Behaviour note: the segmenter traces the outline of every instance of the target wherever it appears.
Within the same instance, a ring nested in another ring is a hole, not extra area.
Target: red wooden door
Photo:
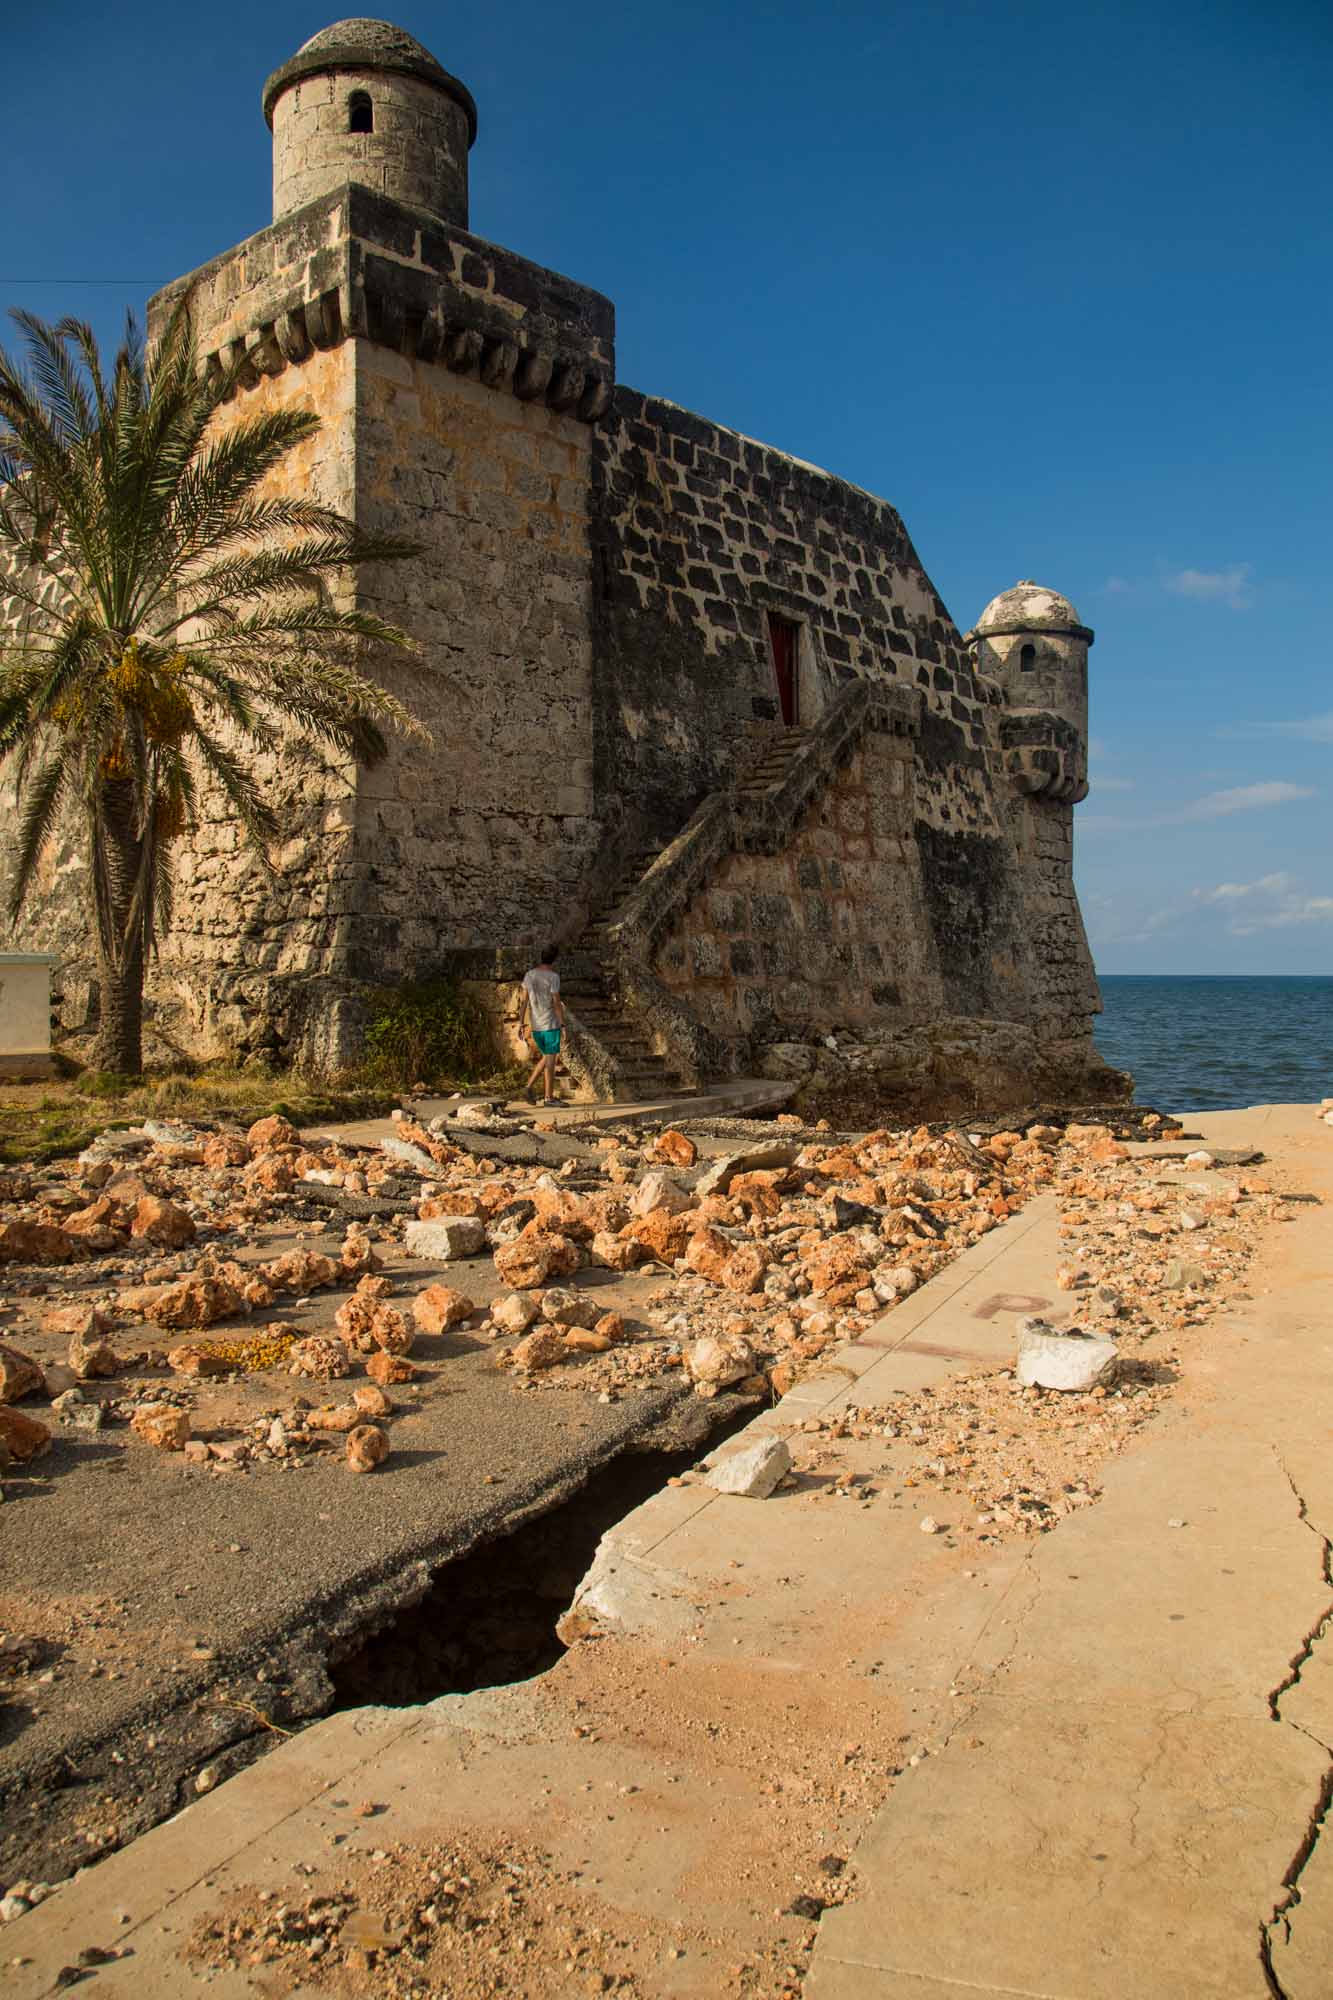
[[[783,723],[789,728],[796,727],[798,718],[797,642],[799,629],[794,623],[770,612],[768,619],[770,643]]]

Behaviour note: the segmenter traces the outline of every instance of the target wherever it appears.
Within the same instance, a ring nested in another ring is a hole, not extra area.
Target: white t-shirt
[[[528,998],[532,1026],[535,1030],[548,1031],[558,1028],[559,1023],[551,997],[559,992],[560,982],[558,973],[549,967],[542,966],[529,970],[522,983]]]

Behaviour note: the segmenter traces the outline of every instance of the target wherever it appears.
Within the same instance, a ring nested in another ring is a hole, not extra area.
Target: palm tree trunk
[[[133,786],[126,780],[109,780],[103,792],[104,863],[108,887],[106,920],[110,935],[99,935],[100,1013],[94,1058],[96,1068],[134,1076],[142,1071],[142,1015],[145,966],[143,924],[133,905],[143,859],[143,842],[136,832]]]

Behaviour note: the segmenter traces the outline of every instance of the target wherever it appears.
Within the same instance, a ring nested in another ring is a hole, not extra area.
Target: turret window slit
[[[370,95],[364,91],[355,91],[350,96],[348,102],[348,132],[353,133],[372,133],[374,129],[373,105]]]

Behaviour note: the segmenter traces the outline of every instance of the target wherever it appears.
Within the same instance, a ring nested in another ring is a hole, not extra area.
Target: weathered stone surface
[[[657,1210],[664,1210],[669,1214],[676,1214],[693,1205],[694,1197],[683,1189],[670,1173],[663,1171],[652,1171],[646,1174],[635,1191],[630,1203],[631,1213],[636,1216],[645,1216]]]
[[[674,1129],[668,1129],[658,1136],[651,1149],[651,1158],[680,1167],[690,1167],[697,1161],[698,1148],[687,1135]]]
[[[547,1322],[566,1329],[576,1327],[591,1329],[601,1315],[601,1308],[596,1301],[584,1294],[554,1287],[545,1292],[541,1300],[541,1316]]]
[[[713,1396],[723,1387],[742,1380],[753,1371],[755,1364],[754,1348],[746,1338],[734,1336],[705,1336],[693,1342],[686,1355],[686,1364],[690,1377],[701,1395]]]
[[[712,1466],[705,1476],[707,1484],[719,1492],[744,1497],[764,1499],[771,1495],[793,1466],[790,1451],[784,1440],[768,1436],[728,1454]]]

